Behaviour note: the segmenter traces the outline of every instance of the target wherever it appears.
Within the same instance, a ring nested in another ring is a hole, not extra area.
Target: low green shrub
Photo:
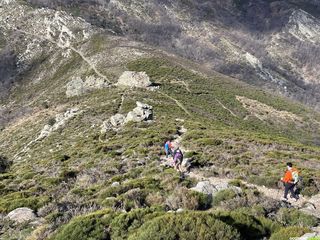
[[[282,228],[282,229],[275,233],[271,235],[271,236],[270,240],[289,240],[295,237],[299,237],[311,231],[307,228],[303,227],[292,226],[290,227]]]
[[[195,142],[201,146],[218,146],[224,143],[223,142],[223,141],[219,139],[211,138],[202,138],[198,140]]]
[[[226,190],[222,190],[215,194],[213,198],[213,202],[212,200],[214,206],[218,206],[221,202],[229,200],[234,198],[238,195],[231,189],[224,189]]]
[[[319,221],[318,220],[316,217],[309,215],[306,214],[296,209],[292,209],[282,208],[277,213],[276,217],[278,221],[287,226],[292,226],[309,227],[313,227],[317,225]]]
[[[12,161],[10,161],[7,157],[0,155],[0,174],[3,173],[7,172],[11,165],[12,165]]]
[[[77,217],[72,220],[67,224],[59,229],[55,235],[50,240],[111,240],[110,233],[107,229],[111,222],[117,214],[109,210],[103,210],[86,215]]]
[[[272,232],[276,231],[279,228],[269,220],[262,217],[257,218],[243,211],[220,211],[215,213],[216,218],[224,222],[229,225],[238,230],[243,238],[252,240],[255,239],[262,239],[263,237],[270,236]]]
[[[312,196],[318,194],[319,192],[318,188],[315,186],[309,186],[302,188],[301,193],[302,195],[311,197]]]
[[[53,126],[56,122],[56,119],[53,117],[48,120],[48,124],[49,126]]]
[[[128,239],[131,240],[160,240],[164,239],[169,240],[174,240],[178,239],[185,240],[201,239],[212,240],[227,240],[231,239],[235,240],[240,239],[240,235],[237,230],[232,227],[221,221],[216,219],[213,215],[208,213],[192,212],[186,212],[177,214],[173,213],[164,215],[153,219],[149,221],[142,225],[142,227],[138,229],[136,233],[131,234]]]
[[[167,198],[166,202],[168,207],[175,210],[180,208],[184,209],[193,210],[204,210],[208,209],[211,205],[211,201],[212,201],[211,197],[205,194],[193,191],[191,191],[185,188],[178,188]]]
[[[320,236],[315,236],[317,237],[313,237],[306,239],[309,240],[320,240]]]
[[[32,193],[13,193],[6,196],[0,199],[0,213],[2,212],[6,212],[6,213],[18,208],[23,207],[27,207],[36,210],[41,207],[45,205],[50,200],[48,196],[32,196],[31,197]]]
[[[127,239],[127,238],[129,234],[134,232],[139,228],[147,221],[153,219],[153,218],[164,214],[164,212],[158,209],[152,208],[147,208],[145,209],[137,209],[127,213],[120,214],[119,216],[115,217],[110,226],[112,230],[111,236],[112,240],[118,240]]]

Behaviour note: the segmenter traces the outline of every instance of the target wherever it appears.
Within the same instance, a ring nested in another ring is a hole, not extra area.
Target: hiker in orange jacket
[[[295,194],[294,190],[295,186],[298,181],[298,170],[295,168],[293,166],[291,162],[288,162],[287,165],[287,172],[286,170],[284,177],[280,179],[284,184],[285,188],[283,200],[287,201],[288,200],[287,196],[290,190],[291,197],[295,199],[296,200],[298,200],[298,196]]]

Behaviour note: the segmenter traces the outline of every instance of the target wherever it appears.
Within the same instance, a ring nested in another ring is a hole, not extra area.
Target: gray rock
[[[79,77],[73,79],[67,84],[66,89],[67,87],[66,93],[67,97],[79,96],[80,95],[84,94],[86,92],[84,86],[84,81]]]
[[[129,112],[126,117],[125,122],[129,122],[132,121],[137,122],[148,121],[153,119],[153,107],[149,105],[141,103],[142,102],[136,102],[137,106],[133,111]]]
[[[77,108],[73,108],[68,110],[64,113],[62,114],[57,114],[55,118],[55,122],[54,125],[50,126],[51,125],[45,125],[40,134],[36,140],[37,141],[39,141],[47,137],[53,132],[57,130],[65,125],[67,121],[73,118],[77,115],[81,113],[83,111],[81,111]]]
[[[306,202],[303,209],[310,210],[316,210],[316,208],[314,204],[309,202]]]
[[[146,88],[150,86],[152,84],[149,77],[145,72],[141,72],[125,71],[120,77],[118,81],[118,85],[122,86],[133,87],[142,88]]]
[[[228,189],[229,188],[228,183],[221,182],[221,183],[216,184],[215,187],[218,191]]]
[[[116,131],[120,129],[120,127],[127,123],[131,121],[136,122],[149,121],[153,119],[153,107],[149,105],[140,102],[136,102],[137,106],[136,108],[135,108],[125,116],[121,114],[117,114],[111,117],[107,120],[102,123],[101,128],[101,134],[104,134],[111,130],[115,130]]]
[[[197,183],[196,187],[191,188],[191,190],[195,191],[209,195],[212,195],[218,191],[217,188],[208,181],[200,181],[202,182],[198,182],[198,185]]]
[[[110,122],[113,127],[118,127],[124,124],[125,120],[125,116],[121,114],[117,114],[115,115],[110,118]]]
[[[7,218],[16,223],[23,223],[33,221],[35,221],[37,218],[32,209],[26,208],[18,208],[10,212],[7,216]]]
[[[190,158],[187,158],[183,159],[181,166],[186,169],[188,170],[191,166],[191,159]]]
[[[234,186],[230,186],[229,189],[233,190],[236,194],[241,194],[242,193],[242,189],[239,187]]]
[[[66,93],[67,97],[79,96],[84,94],[90,91],[109,87],[110,84],[108,83],[106,79],[101,78],[97,78],[93,76],[88,76],[84,80],[79,77],[77,77],[73,79],[67,84],[66,89],[67,87]]]
[[[111,185],[111,187],[116,187],[120,186],[120,183],[118,182],[113,182]]]
[[[103,122],[101,126],[101,134],[104,134],[113,128],[112,124],[110,123],[110,119],[108,120]]]

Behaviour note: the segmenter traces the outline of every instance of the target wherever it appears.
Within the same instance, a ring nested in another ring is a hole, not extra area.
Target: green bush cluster
[[[271,235],[271,236],[270,240],[289,240],[295,237],[299,237],[305,234],[306,233],[310,232],[310,229],[304,227],[292,226],[290,227],[282,228],[282,229],[275,233]]]
[[[213,205],[216,206],[217,206],[222,202],[235,198],[238,195],[231,189],[224,189],[226,190],[222,190],[215,194],[213,198]]]
[[[151,239],[158,240],[164,239],[173,240],[177,239],[188,240],[196,239],[217,240],[241,239],[239,234],[237,230],[223,222],[217,219],[212,215],[204,213],[191,213],[187,213],[171,214],[167,214],[156,218],[144,224],[135,234],[131,235],[128,239],[133,240],[147,240]]]
[[[278,211],[276,216],[277,220],[287,226],[293,226],[308,227],[312,227],[316,226],[319,222],[319,221],[316,217],[309,215],[306,214],[296,209],[291,209],[283,208]]]
[[[215,213],[216,218],[220,220],[237,229],[241,234],[244,239],[260,239],[265,236],[269,236],[275,231],[279,229],[279,225],[263,217],[256,217],[250,214],[246,211],[238,210],[240,211],[222,211]]]
[[[108,227],[112,220],[115,214],[108,210],[104,210],[87,215],[83,216],[77,217],[72,220],[66,225],[61,228],[50,240],[111,240],[109,231],[107,231]]]
[[[263,217],[255,217],[242,211],[196,212],[198,211],[186,211],[179,213],[172,212],[172,213],[165,212],[161,209],[157,208],[146,208],[144,209],[136,209],[126,213],[113,212],[112,210],[104,210],[75,218],[66,225],[60,228],[56,234],[50,240],[72,240],[93,239],[97,240],[114,239],[129,239],[133,240],[148,239],[183,239],[187,240],[198,239],[210,240],[233,239],[261,239],[269,236],[281,228],[271,221]]]

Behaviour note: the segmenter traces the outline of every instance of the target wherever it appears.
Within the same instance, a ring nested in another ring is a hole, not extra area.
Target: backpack
[[[182,160],[183,156],[181,151],[179,151],[181,150],[177,151],[174,158],[176,159],[174,160]]]
[[[300,177],[298,172],[295,168],[292,172],[292,179],[294,183],[295,184],[296,184],[300,181],[301,177]]]

